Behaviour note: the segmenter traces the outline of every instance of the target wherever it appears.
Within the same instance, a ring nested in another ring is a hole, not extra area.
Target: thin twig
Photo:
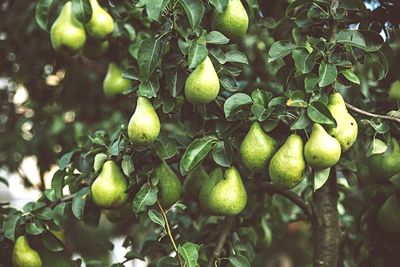
[[[234,218],[233,216],[230,216],[226,218],[226,222],[219,238],[216,246],[213,252],[213,253],[209,259],[207,266],[208,267],[212,267],[214,262],[214,260],[219,258],[222,252],[222,250],[226,241],[228,236],[229,236],[232,226],[233,226]]]
[[[71,194],[73,195],[69,195],[57,200],[58,201],[55,201],[49,204],[49,208],[53,208],[60,203],[67,202],[71,200],[72,200],[75,195],[76,194]]]
[[[164,219],[166,227],[166,230],[172,244],[176,254],[176,256],[179,262],[179,265],[182,267],[184,267],[184,265],[180,257],[176,243],[172,234],[168,220],[165,212],[162,206],[158,199],[157,202],[157,203],[160,210]]]
[[[400,119],[395,117],[385,115],[381,115],[368,112],[354,106],[348,103],[345,103],[348,109],[349,109],[355,112],[363,115],[369,117],[378,118],[380,119],[387,120],[395,122],[400,123]]]

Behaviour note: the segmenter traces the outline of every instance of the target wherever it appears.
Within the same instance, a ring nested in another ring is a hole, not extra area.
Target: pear
[[[217,96],[219,92],[220,86],[219,79],[212,62],[208,56],[206,59],[196,67],[194,71],[189,75],[185,83],[185,94],[186,98],[190,103],[195,104],[205,104],[210,102],[214,100]]]
[[[334,165],[339,161],[341,154],[341,148],[340,144],[337,139],[329,135],[323,127],[319,123],[314,123],[312,130],[311,135],[304,148],[304,152],[305,158],[309,166],[315,169],[325,169],[330,167]]]
[[[378,209],[377,219],[383,231],[387,233],[388,234],[399,234],[400,232],[400,205],[399,200],[394,194],[387,199],[379,210]]]
[[[343,98],[340,93],[334,93],[329,96],[328,108],[335,119],[337,123],[337,127],[328,127],[327,132],[338,140],[341,146],[342,152],[346,151],[353,145],[356,140],[358,132],[358,126],[356,121],[350,114],[347,109]]]
[[[160,122],[157,114],[149,100],[143,97],[139,97],[137,101],[136,109],[129,122],[128,127],[128,134],[129,138],[135,146],[136,145],[141,146],[149,144],[156,140],[160,132]]]
[[[131,88],[132,84],[131,80],[126,79],[122,78],[123,71],[119,66],[114,63],[110,63],[108,67],[107,73],[103,82],[103,89],[106,96],[110,96],[123,93],[127,89]]]
[[[373,177],[377,178],[377,180],[385,181],[393,176],[398,173],[400,173],[400,147],[398,141],[392,137],[389,142],[390,147],[382,154],[375,154],[370,157],[369,162],[369,168]]]
[[[113,32],[114,28],[114,21],[110,14],[104,9],[100,6],[97,0],[89,0],[92,8],[92,16],[90,20],[85,26],[85,27],[87,31],[90,36],[96,39],[103,40],[106,38]]]
[[[303,180],[303,176],[306,166],[304,157],[303,152],[303,141],[300,136],[295,134],[291,134],[285,142],[271,159],[269,167],[269,172],[272,182],[276,185],[282,188],[287,189],[291,189],[298,185]]]
[[[74,55],[80,52],[85,43],[86,39],[86,35],[84,27],[75,17],[72,12],[72,5],[70,0],[64,4],[60,14],[53,24],[50,31],[50,35],[52,44],[54,49],[58,52],[64,52],[71,55]]]
[[[91,193],[92,199],[95,205],[102,208],[107,209],[113,209],[121,207],[127,202],[128,196],[127,192],[128,184],[126,179],[118,167],[113,161],[109,160],[104,163],[101,171],[99,175],[93,183],[91,187]]]
[[[19,237],[18,237],[15,243],[12,253],[12,259],[13,267],[41,267],[42,265],[42,261],[37,251],[32,248],[31,247],[28,242],[27,238],[25,236],[21,236]]]
[[[247,30],[249,25],[249,19],[246,11],[243,5],[240,0],[229,0],[228,4],[226,8],[222,14],[215,10],[212,16],[212,28],[222,33],[227,37],[234,40],[238,40],[243,37]]]
[[[232,166],[226,170],[224,174],[220,168],[216,169],[210,174],[210,178],[204,182],[199,195],[200,204],[204,210],[216,215],[223,215],[227,216],[232,215],[236,215],[242,212],[246,206],[247,202],[247,192],[240,175],[237,169]]]
[[[209,176],[203,167],[201,165],[197,167],[187,175],[183,184],[183,191],[186,197],[190,199],[196,200],[198,199],[201,188],[204,182],[209,179]]]
[[[390,87],[389,92],[389,99],[397,101],[400,101],[400,80],[396,80],[398,81],[393,82]]]
[[[251,126],[249,131],[242,143],[240,147],[240,153],[241,159],[244,165],[249,169],[256,172],[260,172],[266,169],[269,161],[271,159],[277,148],[277,144],[276,140],[266,134],[263,130],[258,122],[254,122]]]
[[[182,186],[180,181],[176,174],[172,170],[164,161],[155,171],[155,176],[159,179],[158,190],[159,188],[158,197],[161,204],[164,208],[168,208],[172,205],[179,200],[182,190]]]
[[[105,210],[104,213],[105,217],[112,223],[117,223],[125,221],[132,219],[133,215],[132,210],[129,204],[130,203],[125,203],[123,206],[117,209],[109,210]]]
[[[94,59],[99,57],[106,53],[108,50],[110,45],[108,40],[101,41],[95,40],[88,40],[85,44],[82,51],[85,56],[91,59]]]

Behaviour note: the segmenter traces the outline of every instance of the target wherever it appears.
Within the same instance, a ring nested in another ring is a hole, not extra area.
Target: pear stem
[[[164,221],[165,221],[166,229],[168,235],[172,244],[176,254],[176,258],[177,258],[181,267],[184,267],[184,265],[179,254],[177,246],[173,236],[172,233],[167,217],[165,212],[159,200],[157,200],[157,203],[160,210],[162,214]]]
[[[227,238],[229,235],[234,222],[234,217],[232,216],[227,216],[226,218],[226,222],[222,230],[222,232],[220,236],[216,246],[213,252],[213,253],[209,259],[207,266],[208,267],[212,267],[214,263],[214,260],[219,258],[222,252],[222,250],[227,239]]]
[[[395,117],[385,115],[381,115],[368,112],[354,106],[348,103],[345,103],[348,109],[365,116],[370,117],[377,118],[385,120],[387,120],[395,122],[400,123],[400,119]]]

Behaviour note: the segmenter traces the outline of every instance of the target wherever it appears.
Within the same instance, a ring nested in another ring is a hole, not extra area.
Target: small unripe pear
[[[155,176],[159,178],[158,190],[159,188],[158,196],[161,204],[164,208],[168,208],[172,205],[179,200],[182,190],[182,186],[180,181],[176,174],[172,170],[164,161],[155,171]]]
[[[103,89],[106,96],[110,96],[123,93],[127,89],[131,88],[132,84],[132,82],[128,79],[126,79],[122,78],[123,70],[118,66],[114,63],[110,63],[108,67],[107,73],[103,82]]]
[[[390,87],[389,92],[389,99],[397,101],[400,101],[400,80],[396,80],[398,81],[393,82]]]
[[[186,197],[196,200],[198,199],[201,188],[203,184],[206,180],[208,180],[209,176],[203,167],[200,165],[188,174],[184,181],[183,186],[183,191]]]
[[[393,176],[400,172],[400,146],[397,140],[392,137],[389,143],[390,147],[382,154],[375,154],[370,157],[369,162],[369,168],[373,177],[380,181],[386,181]]]
[[[18,237],[15,243],[12,253],[12,259],[13,267],[41,267],[42,265],[42,261],[37,251],[32,248],[31,247],[28,242],[27,238],[25,236],[21,236],[19,237]]]
[[[92,16],[90,20],[85,26],[85,27],[87,31],[90,36],[96,39],[104,40],[106,38],[113,32],[114,28],[114,21],[110,14],[103,8],[100,6],[97,0],[90,0],[90,2],[92,9]]]
[[[399,234],[400,232],[400,205],[399,200],[394,194],[387,199],[379,210],[377,216],[378,222],[380,225],[383,231],[389,234]]]

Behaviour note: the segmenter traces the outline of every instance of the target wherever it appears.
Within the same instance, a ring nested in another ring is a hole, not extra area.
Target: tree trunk
[[[314,236],[314,267],[337,267],[338,256],[340,236],[339,225],[339,219],[337,207],[338,195],[337,191],[336,170],[333,166],[328,181],[319,189],[314,193],[313,200],[313,206],[315,210],[316,221],[313,228]]]

